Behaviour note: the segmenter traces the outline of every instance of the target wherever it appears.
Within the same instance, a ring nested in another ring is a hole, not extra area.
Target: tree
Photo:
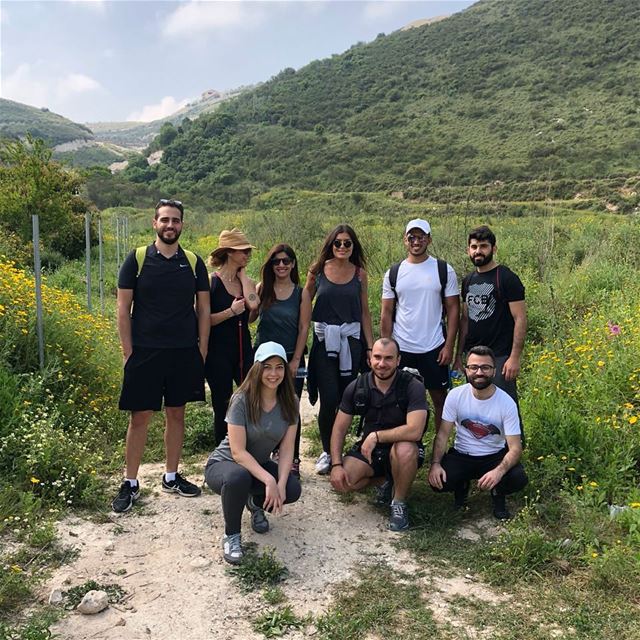
[[[68,258],[77,258],[84,252],[84,215],[90,205],[78,194],[83,182],[78,174],[51,160],[51,150],[47,148],[43,140],[28,136],[26,141],[0,141],[0,226],[9,233],[14,233],[26,244],[30,243],[32,235],[31,216],[38,213],[40,220],[40,232],[43,246]]]

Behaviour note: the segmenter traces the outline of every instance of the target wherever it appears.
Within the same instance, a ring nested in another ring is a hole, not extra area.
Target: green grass
[[[288,577],[288,570],[275,556],[274,549],[268,548],[259,553],[255,544],[250,543],[243,545],[244,555],[242,563],[227,570],[230,575],[235,578],[240,589],[245,592],[249,592],[263,588],[273,588]]]

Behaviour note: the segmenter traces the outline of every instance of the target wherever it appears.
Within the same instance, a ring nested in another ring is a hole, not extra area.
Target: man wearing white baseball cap
[[[424,219],[413,219],[406,226],[403,240],[407,253],[406,259],[393,265],[385,274],[383,281],[380,330],[381,337],[392,337],[399,343],[402,366],[418,369],[423,378],[434,405],[435,427],[439,428],[444,402],[449,385],[449,365],[452,361],[459,320],[459,290],[457,277],[452,267],[444,261],[429,255],[428,248],[432,241],[430,224]]]

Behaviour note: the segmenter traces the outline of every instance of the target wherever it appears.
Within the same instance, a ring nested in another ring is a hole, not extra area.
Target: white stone
[[[85,594],[81,602],[76,609],[84,614],[96,614],[108,607],[108,597],[107,592],[91,590]]]
[[[110,541],[107,541],[104,547],[104,549],[106,552],[110,552],[115,550],[115,544],[113,540],[108,540]]]
[[[211,564],[211,560],[207,558],[203,557],[197,557],[190,562],[190,566],[195,569],[198,569],[207,567]]]
[[[54,588],[51,592],[48,601],[49,605],[58,605],[62,603],[63,597],[62,590],[58,588]]]

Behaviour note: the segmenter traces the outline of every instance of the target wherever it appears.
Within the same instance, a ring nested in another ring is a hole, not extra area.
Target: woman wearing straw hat
[[[256,293],[255,283],[247,276],[245,268],[250,258],[253,247],[238,228],[220,232],[218,246],[210,255],[209,264],[218,270],[211,273],[211,326],[207,359],[205,365],[205,375],[210,388],[214,415],[214,428],[216,445],[220,443],[228,433],[225,418],[234,383],[241,384],[253,362],[253,354],[248,326],[249,322],[249,312],[258,308],[260,300]]]
[[[270,529],[265,510],[278,514],[284,504],[295,502],[301,495],[300,481],[291,473],[298,414],[298,401],[294,391],[291,371],[287,364],[287,355],[283,346],[274,342],[265,342],[256,349],[255,361],[246,378],[231,400],[227,415],[229,426],[229,434],[210,456],[205,468],[205,480],[214,491],[221,495],[225,526],[223,541],[224,560],[232,564],[240,564],[243,556],[241,541],[241,520],[245,505],[251,513],[251,526],[255,533],[265,533]],[[270,459],[270,452],[279,445],[280,455],[277,464]]]

